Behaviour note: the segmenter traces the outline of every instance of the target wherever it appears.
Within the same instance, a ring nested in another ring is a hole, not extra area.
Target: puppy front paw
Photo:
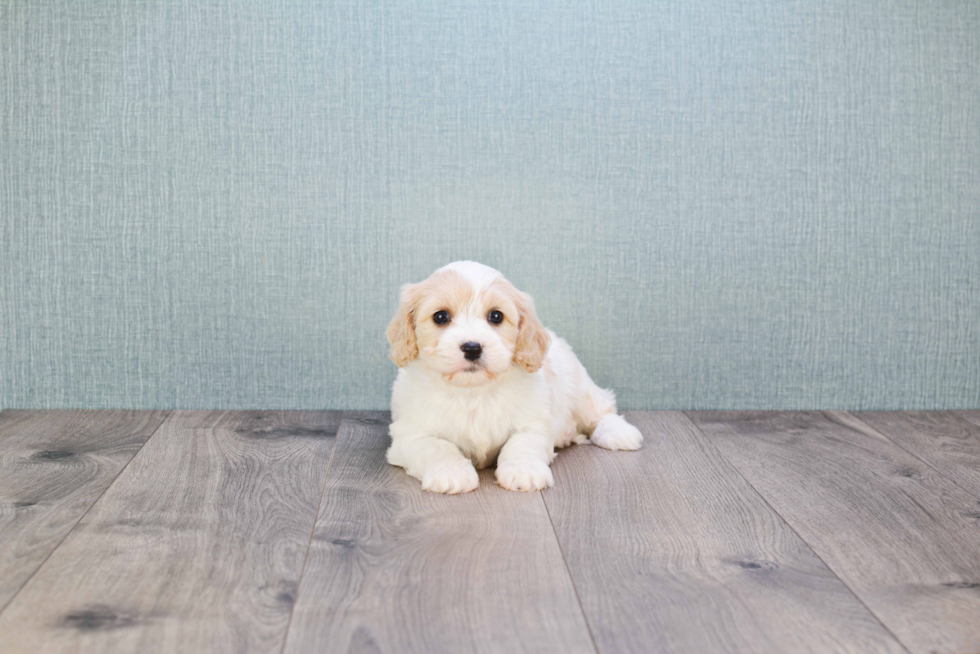
[[[614,414],[607,414],[600,419],[591,436],[591,441],[594,445],[611,450],[637,450],[642,446],[643,436],[637,428],[626,421],[622,416]]]
[[[506,489],[514,491],[533,491],[552,487],[554,483],[552,471],[546,463],[538,460],[523,461],[506,463],[497,467],[495,475],[498,485]]]
[[[477,488],[479,483],[479,477],[472,463],[468,460],[460,460],[444,461],[431,464],[425,468],[422,479],[421,486],[423,490],[440,493],[453,494],[468,492]]]

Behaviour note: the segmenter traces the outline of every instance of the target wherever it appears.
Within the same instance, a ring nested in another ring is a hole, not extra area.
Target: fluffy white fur
[[[587,440],[609,450],[636,450],[642,445],[642,433],[616,413],[614,393],[596,386],[567,343],[542,326],[534,312],[532,298],[516,289],[496,270],[475,262],[465,261],[448,264],[421,283],[402,286],[401,305],[387,332],[392,359],[400,368],[392,393],[391,445],[387,454],[388,461],[421,480],[423,490],[445,493],[462,493],[478,487],[477,469],[496,463],[496,483],[509,490],[528,491],[548,488],[554,484],[550,465],[558,448]],[[483,352],[475,362],[467,360],[459,345],[469,342],[480,343]],[[438,326],[433,317],[440,311],[448,311],[451,321]],[[505,319],[497,326],[488,320],[491,310],[500,311]]]

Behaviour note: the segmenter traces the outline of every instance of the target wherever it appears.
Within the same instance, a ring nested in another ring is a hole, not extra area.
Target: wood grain
[[[0,415],[0,612],[111,483],[166,417],[167,411],[80,411],[76,410],[38,411],[5,410]]]
[[[980,427],[951,412],[923,411],[904,411],[851,413],[855,417],[873,428],[953,481],[980,500]]]
[[[174,412],[0,617],[0,650],[6,654],[48,652],[279,652],[284,638],[339,420],[337,412]]]
[[[539,493],[514,493],[494,485],[491,471],[483,471],[480,489],[463,495],[445,496],[421,491],[419,482],[385,461],[389,415],[375,412],[345,415],[285,649],[286,654],[319,651],[452,653],[461,652],[595,652]]]
[[[644,448],[637,452],[611,452],[583,445],[561,453],[554,465],[556,485],[544,496],[600,652],[611,654],[622,652],[902,652],[902,648],[874,617],[728,463],[684,415],[677,412],[630,412],[625,415],[645,434]]]
[[[953,413],[975,425],[980,426],[980,410],[961,410],[952,412]]]
[[[744,476],[895,635],[914,653],[980,651],[980,555],[980,507],[974,498],[928,466],[847,413],[830,412],[771,413],[725,412],[689,414]]]

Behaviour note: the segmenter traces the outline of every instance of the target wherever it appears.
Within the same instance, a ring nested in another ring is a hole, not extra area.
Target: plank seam
[[[284,653],[287,645],[293,617],[300,598],[300,592],[305,571],[316,528],[319,521],[319,516],[327,484],[340,437],[343,432],[344,425],[347,419],[347,410],[341,413],[341,419],[333,445],[324,475],[322,487],[309,538],[296,588],[295,596],[290,611],[280,650],[280,654]]]
[[[912,654],[911,650],[904,643],[882,620],[847,583],[819,554],[815,549],[792,525],[789,520],[773,507],[767,499],[741,472],[725,455],[723,451],[715,444],[713,439],[705,433],[695,421],[689,416],[687,411],[680,412],[717,452],[725,462],[752,490],[769,508],[800,540],[813,554],[841,583],[895,641],[903,650]],[[824,412],[820,412],[826,419],[831,420]]]
[[[17,597],[65,541],[77,526],[112,486],[151,439],[172,417],[174,411],[166,410],[164,418],[144,441],[136,451],[99,495],[85,510],[57,544],[47,555],[18,589],[0,609],[0,615],[12,604]]]
[[[963,487],[959,482],[934,464],[922,456],[908,449],[892,438],[882,430],[876,428],[860,418],[855,412],[846,411],[845,413],[852,418],[889,442],[933,470],[943,479],[951,483],[972,497],[977,497],[977,494],[971,489]],[[954,418],[963,421],[970,427],[974,427],[973,423],[951,412],[947,413]]]
[[[592,627],[590,623],[572,574],[558,535],[546,500],[543,492],[541,492],[541,499],[546,511],[555,541],[558,547],[569,581],[571,585],[592,643],[594,651],[599,654],[599,649],[593,633]]]

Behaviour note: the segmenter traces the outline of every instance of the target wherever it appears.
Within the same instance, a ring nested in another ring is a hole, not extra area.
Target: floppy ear
[[[418,356],[418,350],[415,329],[415,320],[414,313],[418,300],[416,291],[417,285],[407,284],[402,286],[400,304],[396,314],[389,325],[386,333],[387,339],[391,346],[389,355],[391,359],[398,367],[402,367]]]
[[[520,314],[519,331],[513,358],[514,363],[521,366],[528,372],[532,373],[539,370],[550,346],[551,340],[548,333],[537,317],[534,308],[532,299],[528,294],[518,291],[515,293],[516,304]]]

